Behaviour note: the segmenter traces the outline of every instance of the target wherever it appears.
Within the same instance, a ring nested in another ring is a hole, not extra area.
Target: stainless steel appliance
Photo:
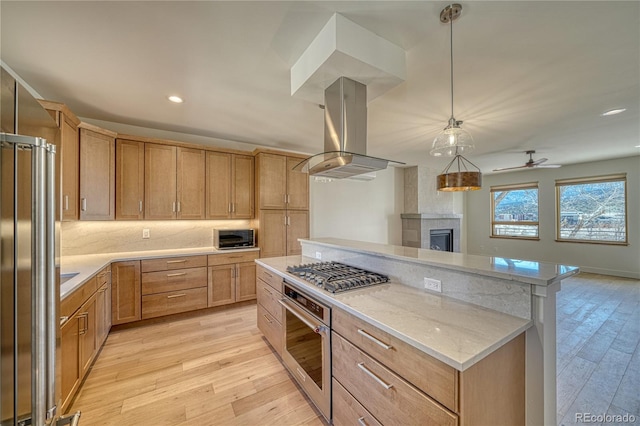
[[[283,362],[297,381],[327,420],[331,419],[331,380],[330,307],[313,298],[292,284],[284,280],[284,295],[280,302],[285,308],[284,324],[285,336],[284,341]]]
[[[287,272],[297,276],[329,292],[333,293],[389,282],[388,276],[344,264],[337,262],[319,262],[287,267]]]
[[[254,229],[214,229],[214,248],[221,250],[229,249],[248,248],[255,247]]]
[[[0,317],[0,393],[0,425],[47,425],[59,421],[57,408],[60,404],[59,370],[57,361],[59,350],[59,189],[59,161],[54,143],[59,141],[58,127],[49,115],[31,95],[2,67],[0,78],[1,131],[0,136]],[[61,423],[77,420],[77,416],[64,419]]]

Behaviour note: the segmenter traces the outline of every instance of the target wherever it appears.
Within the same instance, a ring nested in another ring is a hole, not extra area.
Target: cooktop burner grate
[[[337,262],[319,262],[287,267],[287,272],[297,276],[329,292],[334,293],[367,286],[388,282],[389,278],[385,275],[380,274]]]

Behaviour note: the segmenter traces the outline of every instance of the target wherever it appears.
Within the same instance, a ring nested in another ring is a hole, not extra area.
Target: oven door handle
[[[303,323],[314,331],[314,332],[319,334],[324,333],[329,329],[322,324],[314,324],[307,319],[294,308],[288,300],[283,298],[279,300],[279,303],[286,309],[299,319]]]

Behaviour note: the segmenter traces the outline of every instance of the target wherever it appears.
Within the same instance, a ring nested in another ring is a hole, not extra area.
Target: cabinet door
[[[236,265],[235,290],[236,296],[235,298],[236,302],[256,299],[256,267],[255,262],[244,262]]]
[[[79,168],[79,133],[76,125],[67,121],[63,115],[61,126],[61,140],[62,148],[61,152],[62,200],[62,220],[78,220],[78,212]]]
[[[140,261],[129,261],[125,262],[116,262],[112,264],[112,324],[115,325],[136,321],[141,319],[141,295],[140,272]]]
[[[111,323],[110,289],[111,291],[110,284],[105,284],[96,292],[96,338],[97,342],[96,345],[99,349],[105,341],[109,332]]]
[[[230,219],[232,206],[231,205],[231,154],[209,151],[206,157],[206,165],[207,219]]]
[[[235,302],[235,264],[231,264],[229,265],[224,265],[209,267],[208,281],[208,305],[209,307],[229,304]]]
[[[144,195],[144,156],[145,154],[144,143],[135,141],[117,139],[116,144],[116,219],[135,220],[144,218],[144,211],[143,207]]]
[[[174,219],[176,216],[176,146],[145,143],[145,175],[144,179],[145,185],[145,201],[144,205],[145,213],[145,219],[149,220],[166,219]]]
[[[115,210],[114,206],[115,202],[115,138],[86,129],[81,129],[80,134],[80,220],[113,220]]]
[[[238,219],[251,219],[254,215],[254,158],[250,156],[237,155],[233,155],[232,180],[232,191],[233,195],[232,208],[232,217]]]
[[[286,237],[286,215],[284,210],[260,210],[259,216],[260,224],[258,240],[261,257],[273,257],[284,256],[286,253],[287,242]]]
[[[80,325],[79,336],[81,377],[84,377],[88,371],[97,352],[97,336],[96,313],[96,296],[95,294],[80,308],[79,319]]]
[[[79,386],[80,380],[79,340],[79,319],[77,315],[73,315],[61,328],[60,333],[60,344],[61,386],[61,398],[62,402],[61,413],[65,412],[71,401],[73,395]]]
[[[185,148],[177,147],[177,180],[176,184],[177,192],[177,213],[176,217],[179,219],[205,219],[205,151],[203,150]]]
[[[258,157],[259,202],[259,209],[284,209],[286,206],[285,200],[286,194],[286,179],[287,175],[286,170],[287,161],[285,156],[274,154],[259,153]]]
[[[298,255],[302,253],[301,245],[297,238],[309,238],[309,212],[304,210],[287,210],[287,238],[286,249],[287,255]]]
[[[309,210],[309,174],[295,171],[291,170],[303,160],[295,157],[287,157],[287,209]]]

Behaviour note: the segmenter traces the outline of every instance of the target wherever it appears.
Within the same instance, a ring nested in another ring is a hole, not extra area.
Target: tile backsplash
[[[165,221],[85,221],[61,222],[61,256],[164,249],[183,248],[213,247],[213,228],[250,228],[252,223],[248,220],[217,220],[213,221],[203,220],[194,221],[184,220],[169,220]],[[144,229],[149,230],[149,239],[142,239]]]

